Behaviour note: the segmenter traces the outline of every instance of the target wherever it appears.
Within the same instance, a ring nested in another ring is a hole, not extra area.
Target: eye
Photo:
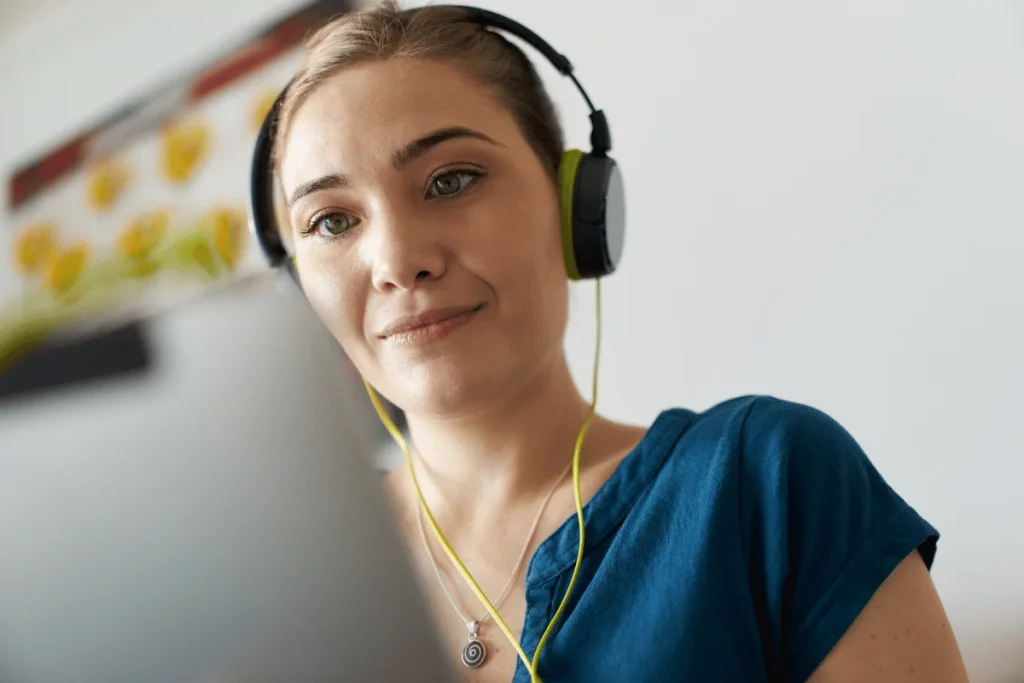
[[[431,182],[428,191],[428,197],[432,198],[439,197],[447,197],[455,195],[462,191],[482,174],[478,172],[463,169],[449,171],[436,176]]]
[[[314,217],[310,222],[307,234],[314,232],[323,237],[331,238],[340,236],[356,225],[359,221],[348,213],[336,212],[324,213]]]

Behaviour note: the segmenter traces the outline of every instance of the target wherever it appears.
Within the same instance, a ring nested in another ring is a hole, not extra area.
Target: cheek
[[[299,254],[299,271],[303,289],[314,310],[353,361],[365,357],[367,352],[365,337],[363,333],[364,326],[366,293],[354,273],[349,272],[319,254],[304,258]]]
[[[508,232],[515,236],[516,245],[507,247],[519,254],[521,267],[525,267],[525,273],[529,273],[529,280],[546,289],[564,284],[566,275],[563,256],[557,204],[553,189],[545,186],[546,192],[538,192],[534,196],[545,197],[544,201],[522,202],[522,213]]]
[[[488,202],[489,215],[484,220],[492,226],[487,232],[498,261],[513,267],[522,275],[528,273],[545,281],[562,278],[565,272],[563,263],[556,191],[546,177],[530,168],[518,169],[512,179],[502,183],[501,195],[492,203]]]
[[[556,332],[564,327],[567,308],[568,282],[564,263],[556,202],[552,190],[549,198],[542,191],[532,195],[546,198],[540,201],[510,203],[497,231],[493,232],[487,248],[494,275],[493,284],[503,307],[521,324],[528,323],[526,329],[546,328]]]

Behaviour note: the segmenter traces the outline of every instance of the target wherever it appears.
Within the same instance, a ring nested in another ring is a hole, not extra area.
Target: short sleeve
[[[805,681],[834,647],[885,580],[901,561],[917,548],[930,570],[935,554],[939,533],[890,487],[852,436],[831,417],[813,408],[772,398],[759,398],[751,404],[743,426],[741,499],[752,577],[764,599],[766,636],[770,634],[771,659],[785,674],[780,680],[795,683]]]

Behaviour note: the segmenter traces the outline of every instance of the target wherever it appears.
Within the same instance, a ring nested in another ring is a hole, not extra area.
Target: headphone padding
[[[572,149],[564,151],[559,169],[558,182],[561,238],[563,250],[563,255],[567,274],[570,280],[580,280],[581,276],[577,264],[573,237],[574,231],[576,186],[578,170],[581,162],[586,155],[579,149]]]

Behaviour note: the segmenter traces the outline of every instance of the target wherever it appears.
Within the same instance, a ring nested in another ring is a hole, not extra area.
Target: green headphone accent
[[[575,252],[573,242],[573,202],[575,191],[575,181],[577,172],[584,153],[576,149],[570,149],[563,154],[558,173],[558,183],[561,239],[566,270],[569,279],[575,281],[581,279],[576,263]]]

